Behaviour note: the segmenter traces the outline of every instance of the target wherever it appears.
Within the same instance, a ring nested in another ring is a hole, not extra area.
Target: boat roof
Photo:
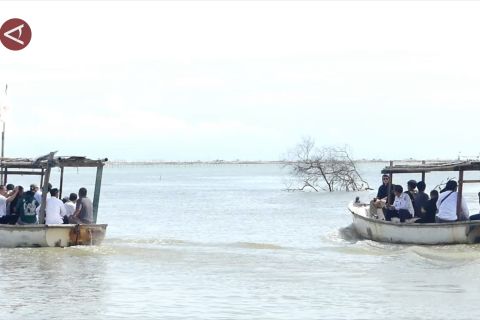
[[[382,170],[382,174],[405,173],[422,173],[438,171],[480,171],[480,161],[453,161],[451,162],[435,162],[416,164],[409,164],[391,165],[386,167]]]
[[[89,159],[83,156],[58,156],[53,158],[50,163],[50,167],[96,167],[103,166],[108,160],[107,158],[94,160],[95,159]],[[0,158],[0,168],[27,169],[46,169],[48,161],[48,155],[35,158]]]

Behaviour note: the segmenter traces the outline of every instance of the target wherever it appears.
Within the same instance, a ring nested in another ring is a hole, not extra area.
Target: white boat
[[[5,186],[7,183],[7,178],[11,175],[35,175],[40,176],[40,184],[42,191],[42,200],[38,217],[39,224],[31,225],[17,225],[0,224],[0,247],[64,247],[80,245],[99,245],[104,239],[106,232],[107,224],[96,224],[99,203],[101,183],[104,163],[109,159],[92,160],[82,157],[75,156],[63,157],[54,157],[55,152],[52,152],[45,156],[34,159],[16,158],[0,158],[0,169],[1,181]],[[60,168],[60,185],[59,187],[60,199],[62,194],[64,168],[69,167],[77,168],[88,167],[97,168],[95,184],[95,188],[93,194],[93,224],[61,224],[49,225],[45,224],[45,206],[48,186],[51,170],[54,166]]]
[[[414,223],[413,220],[402,223],[395,219],[392,221],[386,221],[378,218],[370,213],[370,205],[355,202],[348,205],[348,208],[352,215],[353,219],[353,227],[358,234],[362,238],[380,242],[411,244],[423,244],[427,245],[446,244],[467,244],[480,243],[480,220],[468,221],[463,221],[448,223]],[[465,162],[424,164],[418,165],[399,165],[394,166],[392,161],[389,166],[382,170],[382,174],[390,174],[390,182],[394,173],[422,173],[422,180],[425,180],[425,173],[436,171],[459,171],[458,186],[459,184],[458,195],[457,212],[459,212],[461,196],[462,197],[463,183],[480,183],[480,180],[464,180],[463,175],[464,171],[480,171],[480,162],[465,161]]]
[[[104,240],[107,224],[84,224],[77,225],[71,224],[49,225],[8,225],[0,224],[0,247],[66,247],[80,245],[98,245]]]
[[[409,222],[401,223],[397,221],[392,222],[370,217],[370,205],[366,204],[360,204],[350,203],[348,208],[352,215],[353,219],[353,226],[355,230],[362,238],[381,242],[411,244],[423,244],[427,245],[446,244],[457,244],[480,243],[480,221],[470,221],[447,223],[415,223]]]

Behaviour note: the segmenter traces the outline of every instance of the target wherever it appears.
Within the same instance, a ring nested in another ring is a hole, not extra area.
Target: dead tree
[[[331,192],[336,190],[357,191],[370,189],[368,184],[360,175],[357,170],[355,163],[350,156],[347,147],[326,147],[316,148],[314,140],[310,137],[306,137],[293,149],[289,152],[286,166],[290,167],[292,174],[299,180],[298,190],[304,190],[308,188],[318,191],[322,189]]]

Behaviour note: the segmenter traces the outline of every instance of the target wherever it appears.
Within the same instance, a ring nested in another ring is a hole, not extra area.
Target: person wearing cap
[[[441,223],[446,222],[454,222],[458,220],[457,213],[457,199],[458,195],[457,190],[457,182],[453,180],[449,180],[446,184],[445,188],[441,190],[437,203],[438,212],[436,215],[436,221]],[[469,211],[465,200],[463,195],[460,200],[461,202],[460,211],[458,214],[461,220],[468,220],[469,216]]]
[[[411,219],[414,214],[414,209],[410,198],[407,193],[403,193],[403,187],[400,185],[395,185],[394,188],[395,200],[393,205],[388,205],[384,210],[385,219],[388,221],[391,221],[391,218],[396,217],[400,218],[400,222],[405,222],[406,219]]]

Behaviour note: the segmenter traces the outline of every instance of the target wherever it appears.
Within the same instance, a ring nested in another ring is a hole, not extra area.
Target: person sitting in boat
[[[383,176],[382,174],[382,184],[378,189],[377,195],[376,198],[377,202],[379,200],[385,202],[383,203],[384,205],[387,201],[388,191],[388,187],[390,182],[390,178],[388,175],[384,174]],[[393,185],[392,188],[391,194],[388,200],[389,204],[393,204],[394,198],[393,189]]]
[[[16,205],[16,211],[18,215],[18,219],[17,224],[23,225],[28,224],[37,224],[38,222],[37,218],[36,209],[40,204],[35,200],[35,190],[32,186],[29,191],[23,193],[19,199]],[[23,189],[20,185],[19,188]]]
[[[417,186],[417,182],[414,180],[409,180],[407,183],[407,191],[404,192],[409,196],[413,206],[415,207],[415,198],[416,192],[415,190]]]
[[[415,213],[415,217],[418,217],[423,218],[424,216],[424,212],[426,212],[426,207],[429,200],[429,196],[425,193],[426,185],[424,181],[419,181],[416,186],[418,190],[418,192],[414,194],[414,199],[413,204]]]
[[[77,199],[78,197],[76,193],[70,193],[69,197],[65,197],[66,201],[64,203],[66,210],[66,214],[64,218],[64,223],[69,223],[68,219],[69,219],[70,216],[72,216],[76,209],[76,205]]]
[[[4,185],[0,185],[0,224],[15,224],[16,222],[17,217],[12,215],[7,214],[7,204],[11,203],[16,196],[18,192],[18,188],[15,188],[13,192],[9,195],[8,195],[6,187]]]
[[[395,185],[394,188],[395,200],[393,205],[388,205],[384,210],[385,219],[390,222],[393,217],[399,217],[401,222],[405,222],[405,220],[413,217],[414,213],[414,209],[410,198],[407,193],[403,193],[403,187],[400,185]]]
[[[438,212],[436,215],[436,222],[456,222],[460,216],[460,220],[468,220],[469,216],[469,211],[465,200],[462,195],[460,211],[457,218],[457,182],[453,180],[449,180],[446,184],[445,188],[441,190],[437,203]]]
[[[468,218],[471,220],[480,220],[480,213],[472,215]],[[480,202],[480,191],[478,194],[479,200],[479,204]]]
[[[64,222],[63,218],[66,214],[66,209],[64,204],[59,198],[58,200],[59,190],[56,188],[52,188],[50,192],[51,197],[46,199],[45,216],[45,224],[63,224]]]
[[[93,224],[93,205],[91,200],[87,196],[87,189],[83,187],[79,189],[78,196],[79,197],[76,203],[76,207],[75,211],[69,218],[69,223],[80,224]]]
[[[415,223],[435,223],[435,217],[437,212],[437,208],[436,204],[438,199],[439,194],[437,190],[431,190],[430,194],[430,198],[427,202],[425,206],[422,206],[421,211],[422,209],[422,218],[415,221]]]

